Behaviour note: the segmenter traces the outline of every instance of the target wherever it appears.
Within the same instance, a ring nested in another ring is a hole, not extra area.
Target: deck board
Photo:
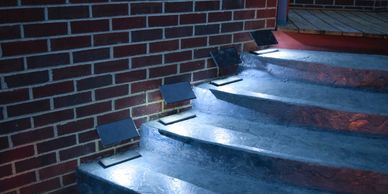
[[[288,31],[296,31],[304,33],[311,33],[328,34],[350,36],[360,36],[375,37],[388,38],[388,14],[381,12],[353,11],[345,10],[341,11],[337,10],[307,9],[295,8],[289,11],[289,22],[285,25],[280,27],[281,30]]]

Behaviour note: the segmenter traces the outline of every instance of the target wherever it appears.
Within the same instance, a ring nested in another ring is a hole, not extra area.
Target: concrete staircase
[[[244,80],[218,87],[205,83],[193,88],[197,97],[193,102],[193,109],[189,111],[196,114],[194,118],[166,126],[156,121],[144,124],[141,129],[142,140],[138,150],[142,157],[108,168],[101,167],[97,162],[81,165],[78,172],[78,185],[81,193],[252,193],[388,193],[388,57],[381,56],[305,51],[282,50],[278,52],[257,56],[246,53],[242,54],[243,63],[237,76]]]

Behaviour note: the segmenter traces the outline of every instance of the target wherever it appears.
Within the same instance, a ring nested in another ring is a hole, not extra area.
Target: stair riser
[[[284,124],[289,124],[297,126],[309,127],[327,129],[333,129],[341,131],[364,133],[368,134],[388,136],[388,116],[377,115],[361,113],[355,113],[332,110],[319,107],[296,104],[286,103],[285,102],[268,99],[264,99],[256,97],[249,97],[242,95],[228,93],[216,90],[213,90],[214,95],[219,99],[266,114],[278,122]]]
[[[322,64],[288,60],[265,58],[260,58],[261,63],[256,64],[261,69],[265,68],[268,73],[281,78],[299,80],[320,84],[344,87],[360,88],[388,92],[388,72],[376,70],[367,70],[336,67]]]
[[[163,154],[179,158],[185,157],[188,159],[199,161],[208,166],[214,166],[223,169],[232,173],[242,174],[260,179],[265,179],[271,182],[282,182],[314,189],[324,190],[334,192],[367,193],[384,193],[388,188],[388,175],[372,172],[357,170],[328,167],[285,159],[275,158],[254,153],[243,150],[234,149],[198,141],[166,132],[162,132],[165,137],[162,136],[156,137],[160,135],[150,130],[157,131],[157,129],[146,129],[142,128],[142,138],[150,140],[141,144],[141,147],[149,149],[155,149],[163,147],[160,154]]]

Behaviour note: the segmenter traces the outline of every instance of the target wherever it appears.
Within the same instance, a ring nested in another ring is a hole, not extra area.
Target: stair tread
[[[95,163],[83,165],[83,169],[91,173],[96,176],[109,180],[116,184],[131,188],[140,193],[230,193],[307,193],[325,193],[319,191],[292,186],[276,183],[258,180],[247,176],[232,174],[227,171],[218,170],[207,166],[183,159],[167,157],[159,154],[147,151],[142,151],[142,157],[108,168],[104,169]],[[90,169],[94,169],[92,173]],[[234,186],[239,184],[239,187]]]
[[[159,128],[168,132],[195,139],[223,146],[230,147],[274,157],[337,167],[351,168],[388,173],[388,140],[385,138],[376,138],[357,136],[349,134],[336,133],[325,131],[320,131],[302,128],[273,124],[266,121],[250,121],[239,118],[238,119],[226,116],[196,112],[197,117],[189,120],[166,126],[155,124]]]
[[[199,87],[211,88],[210,89],[223,91],[239,95],[245,95],[268,99],[288,102],[290,103],[303,104],[348,112],[365,113],[381,115],[388,115],[388,93],[380,93],[361,90],[357,90],[346,88],[340,88],[314,84],[292,80],[283,80],[273,77],[266,72],[250,69],[252,70],[246,70],[238,76],[244,79],[242,81],[233,83],[223,86],[216,87],[209,84],[205,84]]]
[[[128,160],[127,162],[108,168],[104,168],[96,162],[91,163],[82,165],[79,168],[80,171],[86,174],[96,177],[100,180],[104,180],[116,185],[123,187],[131,193],[133,193],[129,191],[134,191],[138,193],[185,193],[192,194],[201,193],[210,194],[215,193],[207,190],[182,180],[165,175],[151,170],[152,169],[130,166],[127,165],[134,163]],[[137,158],[131,161],[139,161]]]
[[[349,68],[355,69],[376,70],[388,71],[388,56],[380,55],[362,54],[344,53],[338,52],[316,51],[301,50],[285,49],[277,49],[280,51],[260,55],[259,57],[271,59],[281,59],[293,61],[301,61],[306,62],[323,64],[340,67]]]

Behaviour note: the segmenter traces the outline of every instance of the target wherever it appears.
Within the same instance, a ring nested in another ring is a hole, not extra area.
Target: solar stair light
[[[160,87],[161,94],[166,104],[172,104],[184,101],[189,100],[195,99],[196,97],[189,82],[178,82],[180,83],[167,84]],[[184,112],[179,114],[173,115],[159,119],[159,120],[162,124],[167,125],[175,123],[189,119],[193,118],[197,115],[188,112]]]
[[[257,51],[252,51],[253,54],[259,55],[268,53],[277,52],[278,50],[279,49],[268,48],[272,45],[275,45],[279,43],[271,30],[259,30],[250,32],[252,38],[255,42],[258,48],[263,48]]]
[[[228,68],[238,64],[242,63],[242,61],[235,47],[230,47],[226,48],[223,48],[219,50],[215,50],[210,52],[210,54],[212,58],[216,65],[220,68]],[[210,83],[216,86],[220,86],[243,80],[240,78],[235,76],[231,76],[224,79],[220,79],[211,81]]]
[[[113,146],[125,141],[135,138],[140,137],[140,135],[133,120],[129,116],[129,118],[111,123],[106,124],[97,126],[97,132],[100,138],[101,138],[101,142],[104,147],[108,147]],[[115,155],[110,157],[104,158],[99,161],[101,165],[105,168],[131,160],[140,157],[139,153],[135,151],[129,151],[131,152],[126,152],[122,154]]]

